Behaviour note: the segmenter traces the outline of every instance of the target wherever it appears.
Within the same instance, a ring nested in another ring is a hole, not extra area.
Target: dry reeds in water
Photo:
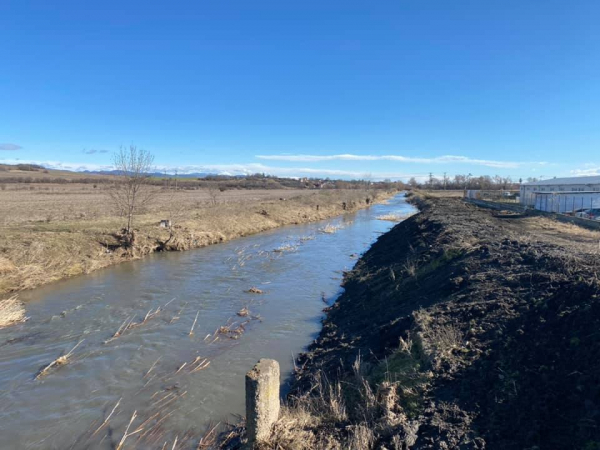
[[[0,328],[1,328],[15,324],[24,322],[29,319],[25,315],[25,309],[23,303],[19,301],[17,296],[13,296],[9,298],[0,301]]]
[[[180,317],[182,313],[186,306],[187,306],[188,302],[185,302],[184,304],[176,315],[171,319],[169,323],[171,324],[177,321]]]
[[[260,289],[255,287],[251,287],[251,288],[244,292],[255,294],[263,294],[264,292],[264,291]]]
[[[249,311],[247,307],[243,307],[240,311],[237,312],[237,315],[241,317],[247,317],[249,315]]]
[[[206,368],[210,365],[210,361],[207,358],[197,357],[196,358],[192,363],[190,367],[190,373],[194,373],[202,370]]]
[[[104,342],[104,344],[106,344],[112,341],[121,336],[124,331],[128,328],[130,323],[132,322],[135,317],[135,316],[130,319],[128,316],[125,320],[113,335],[112,337]]]
[[[298,247],[297,245],[289,244],[284,244],[279,247],[273,250],[273,252],[280,253],[287,252],[291,252],[296,251]]]
[[[146,373],[144,376],[144,378],[147,378],[148,376],[152,371],[156,365],[162,357],[163,356],[159,356],[155,362],[154,362],[150,368]]]
[[[134,411],[134,412],[127,427],[123,436],[116,448],[116,450],[121,450],[127,438],[140,432],[144,429],[140,427],[130,433],[129,430],[134,420],[136,419],[137,415],[137,411]]]
[[[234,328],[235,322],[230,325],[221,326],[215,331],[215,336],[218,336],[219,334],[224,335],[232,339],[238,339],[245,331],[245,325],[251,321],[249,320],[241,323],[236,327]]]
[[[95,435],[103,428],[108,424],[111,418],[115,411],[118,407],[122,399],[123,398],[120,398],[110,413],[103,422],[94,432],[91,436],[92,437]]]
[[[59,357],[50,363],[41,370],[40,371],[35,378],[36,380],[40,379],[45,376],[54,368],[67,364],[69,361],[69,359],[73,352],[85,339],[80,340],[68,353],[64,355]]]
[[[386,215],[381,215],[376,217],[377,220],[382,220],[386,221],[399,222],[408,218],[414,214],[384,214]]]
[[[155,317],[166,308],[169,304],[175,300],[175,297],[168,302],[165,305],[157,307],[156,310],[150,309],[146,314],[141,322],[134,322],[135,315],[126,318],[125,320],[113,335],[112,337],[104,342],[105,345],[123,335],[126,331],[142,326]]]
[[[327,225],[319,229],[319,232],[326,234],[333,234],[335,233],[343,227],[340,225],[327,224]]]
[[[216,432],[221,422],[218,422],[215,426],[209,427],[205,434],[200,439],[197,446],[197,450],[216,448],[218,433]]]
[[[198,318],[199,312],[199,310],[196,315],[190,331],[189,334],[189,336],[193,336],[194,332],[194,329]]]

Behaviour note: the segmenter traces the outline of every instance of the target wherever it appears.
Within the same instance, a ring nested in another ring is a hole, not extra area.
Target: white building
[[[589,176],[585,177],[557,178],[533,182],[523,183],[520,188],[520,202],[526,205],[531,206],[541,210],[559,212],[570,212],[580,209],[597,207],[600,202],[600,176]]]

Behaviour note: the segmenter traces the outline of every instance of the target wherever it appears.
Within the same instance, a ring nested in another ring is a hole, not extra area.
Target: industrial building
[[[573,213],[582,210],[600,208],[600,176],[588,176],[583,177],[557,178],[533,182],[523,183],[520,188],[520,202],[525,205],[544,211],[562,213]]]

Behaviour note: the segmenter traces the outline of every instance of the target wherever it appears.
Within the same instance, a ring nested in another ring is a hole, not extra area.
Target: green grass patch
[[[464,250],[456,248],[450,248],[446,249],[440,257],[434,259],[427,264],[424,265],[417,270],[416,277],[419,278],[427,275],[431,273],[436,271],[442,267],[463,256],[464,254]]]
[[[400,349],[391,354],[384,360],[374,367],[368,378],[369,383],[373,386],[380,384],[385,381],[398,384],[402,393],[399,399],[400,405],[409,417],[416,417],[422,412],[422,397],[421,392],[428,379],[425,372],[429,369],[429,364],[419,343],[415,341],[411,343],[410,350]]]

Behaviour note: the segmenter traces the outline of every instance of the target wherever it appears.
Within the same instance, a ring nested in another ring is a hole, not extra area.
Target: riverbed
[[[131,421],[124,448],[161,448],[164,442],[178,441],[186,449],[212,424],[244,413],[244,375],[259,358],[272,358],[280,361],[283,383],[293,370],[294,356],[306,348],[318,333],[323,309],[339,295],[343,272],[352,268],[358,256],[396,223],[379,218],[386,215],[406,216],[414,211],[401,194],[383,204],[323,222],[287,227],[225,243],[187,252],[162,253],[83,276],[54,283],[19,295],[26,305],[29,321],[0,331],[0,429],[3,448],[19,449],[116,448]],[[65,363],[41,372],[44,367],[76,347]]]

